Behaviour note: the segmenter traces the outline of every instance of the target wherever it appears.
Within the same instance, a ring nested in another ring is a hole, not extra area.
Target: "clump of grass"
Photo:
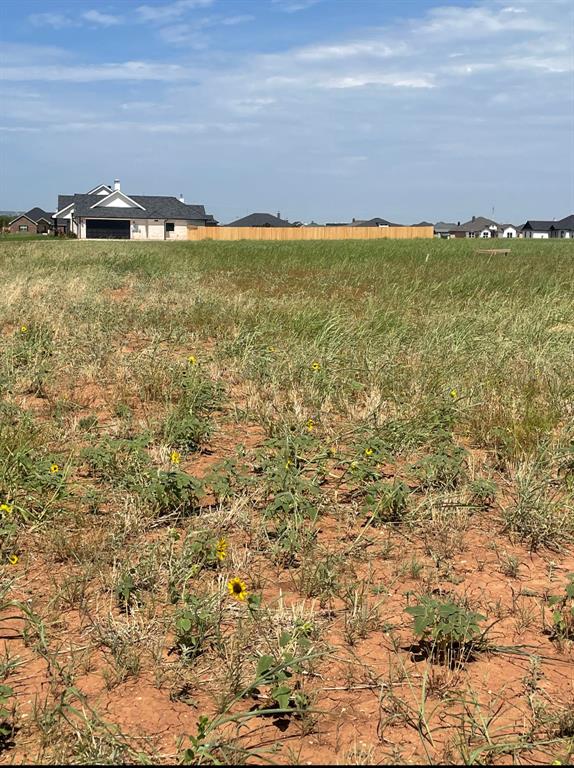
[[[568,498],[558,492],[548,476],[539,465],[528,462],[519,466],[514,477],[514,502],[503,508],[503,517],[505,529],[518,539],[524,542],[533,550],[545,547],[560,550],[567,542],[571,541],[574,530],[574,510]]]

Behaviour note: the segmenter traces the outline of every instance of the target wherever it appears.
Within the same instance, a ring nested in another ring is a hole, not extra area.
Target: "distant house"
[[[359,220],[354,218],[349,226],[362,227],[397,227],[403,225],[396,224],[382,218],[376,217],[366,220]]]
[[[58,196],[58,211],[52,216],[58,231],[75,233],[81,239],[186,240],[188,226],[200,227],[217,225],[217,221],[210,214],[206,214],[204,205],[190,205],[185,203],[182,197],[129,195],[121,191],[119,180],[115,180],[113,188],[103,183],[84,194],[62,195]]]
[[[431,223],[426,221],[421,221],[421,222],[411,225],[413,227],[431,227],[435,226]]]
[[[437,222],[434,226],[434,231],[435,237],[443,239],[448,239],[451,237],[451,233],[461,224],[450,223],[446,222]]]
[[[553,223],[551,229],[551,237],[562,238],[574,238],[574,213],[564,218]]]
[[[23,214],[21,214],[8,223],[8,228],[11,233],[32,234],[45,234],[51,231],[53,227],[52,212],[47,212],[37,206]]]
[[[555,223],[554,221],[542,220],[528,220],[522,227],[523,238],[547,239],[551,236],[550,232],[552,227]]]
[[[543,239],[552,238],[570,239],[574,238],[574,213],[559,220],[528,220],[522,227],[523,236],[526,238]]]
[[[292,227],[296,225],[275,215],[267,213],[253,213],[223,226],[232,227]]]
[[[503,238],[518,238],[520,231],[520,227],[517,227],[511,224],[499,224],[498,227],[498,237]]]
[[[473,216],[471,220],[461,225],[454,228],[450,233],[456,238],[493,238],[498,236],[498,224],[492,220],[481,216],[477,217]]]

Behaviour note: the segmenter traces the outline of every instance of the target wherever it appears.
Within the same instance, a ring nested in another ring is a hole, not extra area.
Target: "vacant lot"
[[[476,255],[480,242],[208,243],[159,244],[13,241],[0,243],[0,468],[1,562],[0,761],[251,763],[568,762],[574,751],[574,425],[574,243],[512,242],[510,256]]]

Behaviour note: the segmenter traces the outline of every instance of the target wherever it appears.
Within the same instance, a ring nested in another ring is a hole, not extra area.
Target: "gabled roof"
[[[435,226],[431,223],[426,221],[422,221],[420,222],[411,226],[416,227],[431,227]]]
[[[558,222],[553,221],[543,220],[528,220],[522,227],[522,229],[534,230],[539,231],[550,231],[551,227]]]
[[[12,224],[21,219],[25,219],[29,221],[34,224],[36,224],[36,222],[28,216],[26,214],[22,213],[23,214],[20,214],[10,221],[9,220],[8,226],[12,225]]]
[[[89,190],[87,194],[92,194],[96,195],[100,193],[102,190],[107,190],[110,194],[113,190],[109,185],[103,184],[101,184],[97,186],[90,190]]]
[[[274,215],[267,213],[252,213],[224,226],[233,227],[292,227],[293,224]]]
[[[449,232],[454,231],[458,229],[458,224],[451,222],[437,222],[434,226],[435,232]]]
[[[498,227],[497,223],[490,219],[483,217],[479,216],[457,227],[457,231],[472,232],[476,232],[491,228],[493,225],[496,229]]]
[[[35,207],[24,213],[20,214],[8,223],[11,224],[21,218],[25,218],[33,223],[37,224],[41,220],[43,220],[50,224],[52,223],[52,218],[53,214],[45,211],[39,207]]]
[[[66,207],[73,204],[75,216],[93,219],[97,218],[114,219],[174,219],[209,222],[211,224],[217,223],[211,214],[206,214],[204,205],[191,205],[183,203],[175,197],[131,195],[127,196],[140,207],[103,207],[99,205],[94,207],[94,194],[77,194],[71,196],[60,195],[58,199],[59,213]]]
[[[53,214],[51,212],[47,212],[39,207],[35,207],[27,211],[25,215],[29,218],[36,222],[40,221],[42,219],[50,223]]]
[[[120,190],[115,190],[107,195],[93,195],[96,200],[91,206],[92,209],[99,207],[105,208],[109,207],[110,200],[117,201],[121,201],[125,204],[121,207],[139,208],[143,209],[143,206]],[[119,207],[118,205],[113,207]]]
[[[574,230],[574,214],[570,214],[572,215],[567,216],[562,219],[552,223],[552,229],[557,230]]]
[[[351,226],[369,227],[382,226],[388,226],[392,227],[401,226],[379,217],[375,217],[368,220],[354,220],[351,224]]]

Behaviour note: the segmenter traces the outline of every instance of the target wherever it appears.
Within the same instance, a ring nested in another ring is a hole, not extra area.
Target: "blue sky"
[[[377,216],[408,224],[424,219],[458,221],[480,214],[519,224],[528,218],[561,217],[574,211],[574,0],[290,0],[2,0],[0,7],[0,78],[3,84],[0,117],[0,209],[25,209],[37,204],[53,211],[58,193],[80,192],[120,177],[124,191],[134,194],[184,194],[187,202],[200,202],[223,223],[252,211],[278,211],[292,220],[340,221]]]

